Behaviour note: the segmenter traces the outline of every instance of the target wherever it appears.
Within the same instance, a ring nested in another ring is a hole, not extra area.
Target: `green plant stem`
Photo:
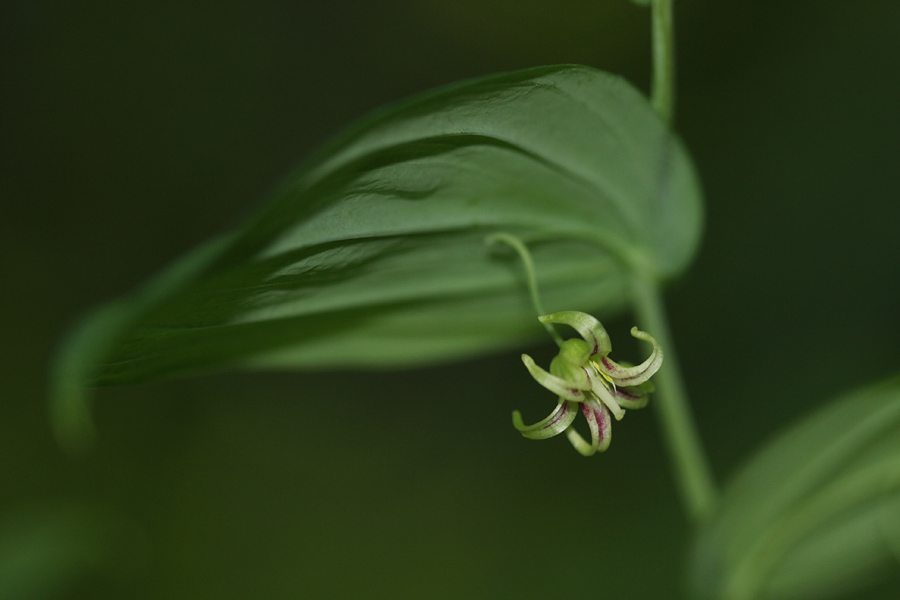
[[[675,102],[675,62],[674,29],[672,10],[672,0],[652,0],[652,36],[653,58],[653,72],[651,94],[652,105],[656,111],[665,122],[671,124],[673,118]]]
[[[635,309],[642,327],[656,337],[665,351],[665,362],[654,378],[658,391],[655,402],[661,419],[664,438],[668,447],[674,470],[686,508],[693,519],[701,520],[710,514],[717,500],[717,493],[708,462],[702,448],[691,412],[666,317],[660,290],[656,281],[647,276],[637,276],[635,280]],[[672,0],[652,0],[652,24],[653,70],[651,100],[654,109],[668,125],[672,122],[675,104],[675,56]]]
[[[634,282],[634,293],[635,309],[641,328],[650,333],[658,340],[665,353],[664,363],[653,380],[657,388],[654,400],[661,422],[663,437],[668,447],[674,473],[680,489],[686,509],[693,520],[701,520],[710,514],[717,501],[717,493],[707,459],[702,449],[698,433],[692,416],[665,313],[660,290],[657,283],[648,276],[636,276]]]
[[[526,278],[532,303],[538,317],[547,314],[542,302],[538,288],[536,272],[531,254],[523,241],[518,237],[508,233],[498,232],[486,237],[486,243],[490,244],[497,243],[504,243],[516,251],[522,261],[526,274]],[[563,340],[551,323],[541,323],[558,346],[562,346]]]

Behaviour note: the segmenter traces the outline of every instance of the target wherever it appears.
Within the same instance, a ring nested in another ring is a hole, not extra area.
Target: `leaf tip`
[[[88,387],[97,369],[132,312],[126,303],[118,302],[106,306],[89,315],[74,327],[60,345],[54,360],[51,364],[49,418],[54,437],[63,451],[74,456],[83,456],[91,450],[96,440],[96,432],[91,415],[90,393]]]
[[[62,385],[57,387],[51,400],[49,416],[53,433],[58,445],[65,453],[75,457],[82,457],[89,453],[96,443],[96,431],[91,414],[88,392],[84,389],[74,385]]]

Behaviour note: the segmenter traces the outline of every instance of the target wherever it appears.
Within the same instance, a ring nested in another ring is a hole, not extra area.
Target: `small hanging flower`
[[[653,387],[649,380],[661,366],[664,352],[654,338],[634,327],[631,331],[633,337],[652,343],[652,354],[640,365],[632,367],[623,366],[609,359],[611,345],[607,332],[596,318],[583,312],[565,311],[538,317],[543,324],[566,324],[577,330],[583,339],[569,339],[561,344],[559,354],[551,361],[549,373],[537,365],[530,356],[523,354],[522,359],[532,376],[543,386],[558,395],[558,406],[548,417],[532,425],[525,425],[518,410],[513,413],[513,425],[526,437],[532,439],[545,439],[565,432],[574,449],[586,456],[607,450],[611,440],[611,415],[620,421],[627,409],[643,408]],[[586,442],[572,425],[580,408],[586,419],[591,433],[591,443]]]

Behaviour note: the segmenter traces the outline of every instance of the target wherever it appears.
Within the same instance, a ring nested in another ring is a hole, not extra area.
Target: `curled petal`
[[[617,400],[617,396],[610,390],[599,380],[599,376],[595,376],[592,381],[593,385],[592,390],[594,394],[607,408],[618,422],[623,418],[625,411]]]
[[[653,350],[650,356],[640,365],[633,367],[622,366],[605,356],[600,357],[595,363],[599,370],[608,375],[614,384],[618,386],[634,386],[647,381],[657,372],[663,361],[663,350],[652,336],[633,327],[630,334],[634,337],[648,342],[653,345]]]
[[[571,427],[565,431],[569,441],[575,450],[584,456],[592,456],[596,451],[574,428]]]
[[[513,426],[525,437],[531,439],[546,439],[557,435],[567,429],[577,416],[577,403],[560,399],[558,406],[548,417],[532,425],[525,425],[519,411],[513,411]]]
[[[530,356],[523,354],[521,359],[534,379],[543,386],[566,400],[580,402],[584,400],[584,395],[581,389],[590,389],[590,381],[588,380],[586,384],[580,384],[576,382],[571,382],[556,376],[537,366]]]
[[[552,323],[568,325],[577,330],[590,347],[590,356],[598,355],[605,356],[611,351],[611,342],[605,329],[597,319],[586,313],[575,311],[564,311],[538,317],[540,322],[545,324]]]
[[[591,443],[587,443],[577,431],[571,427],[566,431],[569,441],[578,452],[585,456],[590,456],[597,452],[603,452],[608,448],[611,441],[611,417],[606,407],[593,399],[589,399],[580,405],[583,413],[587,420],[591,433]]]
[[[610,414],[607,408],[603,405],[594,400],[590,400],[582,405],[582,411],[587,419],[592,438],[592,446],[596,451],[603,452],[608,448],[611,441],[611,421]]]
[[[636,386],[630,387],[618,387],[608,391],[618,404],[624,408],[631,409],[637,409],[645,407],[649,401],[648,391]]]

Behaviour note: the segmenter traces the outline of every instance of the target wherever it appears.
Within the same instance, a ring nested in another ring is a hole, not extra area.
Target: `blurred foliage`
[[[900,524],[900,379],[895,379],[855,391],[809,416],[762,449],[728,483],[716,515],[704,527],[698,541],[693,568],[694,583],[703,598],[733,600],[819,598],[835,596],[847,591],[856,591],[880,576],[897,571]]]
[[[579,62],[621,74],[645,89],[649,70],[649,16],[630,2],[345,2],[201,3],[13,2],[0,6],[0,67],[3,72],[0,135],[4,219],[0,219],[4,328],[3,396],[0,405],[0,521],[13,528],[38,506],[85,506],[122,515],[149,547],[138,569],[121,581],[107,568],[89,569],[49,598],[315,597],[470,598],[609,595],[618,598],[672,597],[682,587],[687,534],[650,411],[635,413],[619,426],[615,447],[599,460],[581,460],[562,444],[528,444],[508,425],[511,408],[541,413],[547,398],[531,384],[516,354],[396,375],[355,372],[211,377],[104,391],[97,400],[102,438],[96,454],[78,463],[62,456],[51,439],[46,413],[46,363],[60,333],[89,307],[121,293],[206,238],[240,221],[295,162],[349,121],[376,106],[452,80],[541,64]],[[698,263],[669,295],[672,323],[701,430],[718,473],[724,476],[774,431],[841,392],[897,371],[900,305],[896,149],[900,129],[897,24],[900,4],[888,2],[721,3],[681,0],[676,5],[680,91],[676,124],[697,162],[708,200],[707,235]],[[536,538],[531,529],[563,515],[570,528]],[[896,598],[896,581],[866,591],[857,598]],[[612,337],[625,338],[631,321],[608,323]],[[553,353],[549,346],[527,349],[539,362]]]

